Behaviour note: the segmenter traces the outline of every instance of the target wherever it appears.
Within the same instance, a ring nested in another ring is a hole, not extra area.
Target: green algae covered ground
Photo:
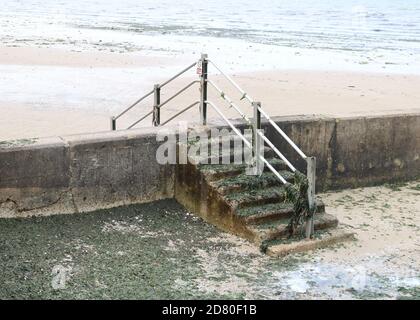
[[[231,275],[217,272],[219,262],[223,268],[231,257],[229,253],[232,245],[220,238],[221,241],[214,240],[221,235],[215,228],[188,214],[179,204],[172,200],[155,202],[151,204],[137,205],[85,214],[63,215],[22,219],[0,219],[0,259],[0,299],[19,298],[41,298],[45,299],[68,298],[116,298],[133,299],[168,298],[245,298],[244,293],[237,289],[225,292],[210,292],[204,288],[200,278],[208,276],[220,278],[221,283]],[[238,263],[251,266],[255,253],[237,257]],[[211,261],[212,265],[207,265],[207,259],[211,260],[209,250],[221,251],[220,261]],[[63,273],[65,278],[65,284],[63,288],[54,289],[53,285]],[[236,277],[240,270],[235,267],[234,272]],[[242,271],[245,278],[251,276]]]
[[[376,195],[378,206],[382,203],[379,198],[388,190],[409,204],[400,217],[385,219],[383,223],[395,224],[398,219],[416,218],[418,191],[411,184],[396,191],[382,188],[369,188],[324,195],[328,213],[335,214],[334,209],[346,226],[358,231],[359,241],[342,244],[304,254],[298,254],[278,259],[270,258],[259,252],[255,246],[234,236],[224,233],[188,212],[174,200],[164,200],[148,204],[134,205],[90,213],[19,219],[0,219],[0,299],[158,299],[225,298],[240,299],[329,298],[372,299],[419,298],[420,281],[417,251],[418,245],[418,224],[413,221],[401,227],[411,235],[398,247],[390,247],[378,241],[384,250],[376,247],[369,251],[369,228],[363,225],[372,223],[372,217],[362,213],[356,220],[358,197]],[[347,203],[341,203],[339,199],[352,196],[355,204],[346,209]],[[380,210],[381,214],[395,214],[392,203]],[[370,207],[375,201],[369,200]]]

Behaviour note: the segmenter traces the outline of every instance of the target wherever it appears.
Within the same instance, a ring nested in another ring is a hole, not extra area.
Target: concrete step
[[[202,164],[198,166],[200,170],[206,177],[206,181],[214,181],[229,177],[236,176],[245,172],[246,167],[247,169],[247,164],[221,164],[217,165],[211,164]],[[272,166],[278,171],[283,170],[287,170],[287,165],[280,159],[274,158],[270,158],[272,159],[267,159]],[[269,171],[269,168],[266,166],[264,166],[264,171]]]
[[[248,175],[244,173],[240,174],[236,176],[230,177],[224,179],[211,182],[209,184],[216,188],[220,194],[225,195],[229,193],[245,191],[246,190],[254,190],[276,186],[282,186],[283,184],[277,177],[274,173],[270,172],[263,172],[260,176]],[[294,174],[289,171],[283,170],[278,173],[289,182],[292,182],[294,178]]]
[[[354,234],[340,229],[334,229],[330,230],[323,230],[315,232],[313,239],[287,239],[287,241],[279,241],[266,244],[262,250],[266,253],[271,256],[276,257],[284,256],[291,253],[295,253],[307,251],[322,248],[346,241],[351,241],[356,240]]]
[[[289,231],[287,227],[290,219],[288,218],[284,218],[262,224],[252,225],[249,226],[250,230],[254,233],[256,242],[261,244],[267,241],[278,239],[283,239],[289,237]],[[322,230],[329,228],[333,228],[337,226],[338,220],[334,216],[324,213],[322,214],[315,214],[314,219],[314,227],[315,231]]]
[[[236,213],[237,216],[242,217],[247,224],[255,224],[290,218],[293,213],[293,204],[289,202],[280,202],[276,203],[269,203],[261,205],[242,208],[237,210]]]
[[[236,150],[232,148],[229,149],[220,149],[216,151],[216,154],[211,150],[209,148],[207,154],[202,154],[192,155],[188,157],[189,161],[196,164],[215,164],[213,165],[222,164],[233,164],[236,160],[237,164],[246,164],[245,153],[245,149],[240,149]],[[273,158],[275,155],[274,151],[268,147],[264,147],[264,158]],[[248,155],[250,158],[251,154],[251,150],[247,149]]]
[[[275,186],[275,187],[253,190],[249,190],[227,194],[223,196],[226,201],[231,208],[235,210],[252,206],[256,206],[271,203],[276,203],[280,202],[284,200],[285,192],[284,186]]]
[[[240,145],[240,143],[244,144],[243,140],[235,133],[233,132],[226,136],[212,137],[212,138],[208,140],[208,144],[211,145],[218,145],[223,147],[224,148],[233,148],[236,146]],[[242,133],[247,140],[251,143],[252,143],[252,134],[244,134]]]
[[[293,204],[289,202],[281,202],[277,203],[270,203],[262,205],[256,206],[247,207],[237,210],[236,214],[244,219],[247,224],[256,224],[289,218],[293,215]],[[323,202],[319,199],[317,199],[317,213],[325,213],[325,206]]]

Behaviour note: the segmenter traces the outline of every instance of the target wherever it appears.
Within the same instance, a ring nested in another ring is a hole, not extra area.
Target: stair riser
[[[293,209],[284,209],[286,210],[269,211],[256,215],[245,218],[244,219],[247,224],[252,225],[269,222],[292,217],[293,213]],[[317,206],[317,213],[323,213],[325,212],[325,208],[324,204],[322,204]]]
[[[244,219],[246,223],[250,225],[262,223],[269,222],[282,219],[289,218],[293,215],[293,210],[291,209],[284,209],[286,210],[281,210],[265,212],[258,215],[251,216]]]
[[[285,225],[284,228],[278,229],[274,229],[264,233],[265,234],[256,234],[256,239],[258,243],[261,243],[265,241],[269,241],[273,240],[284,239],[289,237],[289,232]],[[315,221],[314,228],[315,231],[322,230],[330,228],[335,228],[339,222],[336,220],[333,221],[329,221],[325,222],[326,221],[318,222],[320,221]],[[296,235],[301,230],[297,230],[295,233]]]
[[[206,221],[214,225],[227,232],[230,232],[251,241],[253,239],[253,235],[240,218],[233,214],[231,207],[218,193],[214,188],[207,184],[204,177],[197,167],[191,164],[177,166],[175,174],[175,199],[186,208],[195,214],[202,217]]]
[[[282,196],[276,196],[274,195],[272,196],[256,199],[244,199],[240,201],[232,201],[232,207],[235,209],[241,209],[253,206],[257,206],[272,203],[277,203],[285,200]]]
[[[225,178],[232,177],[238,175],[244,171],[243,167],[241,167],[237,169],[232,169],[231,171],[219,172],[209,173],[205,173],[205,175],[208,181],[216,181]]]
[[[269,255],[275,257],[284,256],[288,254],[293,253],[303,252],[316,249],[323,248],[337,243],[341,243],[347,241],[354,241],[355,239],[354,234],[352,233],[341,230],[333,230],[321,238],[302,241],[295,243],[284,244],[269,246],[266,252]]]

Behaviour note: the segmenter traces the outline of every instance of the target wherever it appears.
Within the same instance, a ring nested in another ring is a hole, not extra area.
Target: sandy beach
[[[193,61],[191,57],[179,56],[170,59],[164,56],[136,53],[113,53],[89,51],[79,52],[63,49],[23,47],[0,47],[0,81],[3,93],[0,97],[0,108],[2,115],[0,122],[0,136],[2,140],[70,134],[109,130],[109,117],[117,114],[142,95],[151,89],[154,83],[160,83]],[[341,71],[293,70],[281,69],[246,72],[229,73],[255,100],[260,100],[268,113],[274,116],[307,114],[320,114],[336,116],[349,116],[420,111],[420,76],[414,75]],[[162,110],[162,120],[166,119],[199,97],[197,85],[175,99]],[[123,129],[150,110],[152,102],[147,100],[119,119],[118,128]],[[194,68],[183,77],[167,86],[162,92],[162,100],[196,78]],[[239,95],[214,68],[209,70],[211,78],[235,101],[239,101]],[[214,90],[210,89],[210,99],[222,107],[230,118],[239,118],[234,109],[229,109]],[[179,120],[198,121],[197,109],[192,109],[180,116]],[[252,114],[249,105],[238,103],[248,114]],[[218,119],[217,114],[210,110],[209,119]],[[147,119],[139,126],[151,126],[151,119]],[[217,56],[212,59],[217,63]],[[233,66],[226,66],[230,71]]]

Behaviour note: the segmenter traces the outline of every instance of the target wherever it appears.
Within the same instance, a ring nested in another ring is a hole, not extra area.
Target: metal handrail
[[[249,123],[250,125],[251,121],[233,102],[216,84],[212,81],[211,80],[207,80],[207,81],[215,90],[219,92],[221,97],[229,103],[230,107],[232,107],[240,114],[242,118]]]
[[[163,106],[172,100],[180,94],[186,90],[194,84],[199,82],[200,81],[196,80],[190,83],[183,88],[178,91],[178,92],[174,94],[169,98],[165,101],[160,104],[159,107],[161,107]]]
[[[207,100],[206,103],[212,107],[225,121],[232,129],[244,142],[247,147],[252,149],[252,145],[242,134],[232,123],[220,110],[215,104],[210,101]],[[259,155],[258,156],[276,176],[283,184],[286,184],[287,182],[277,171],[263,156]]]
[[[274,145],[264,134],[259,131],[258,130],[258,134],[271,148],[286,164],[294,173],[296,170],[296,169],[288,160]]]
[[[305,154],[287,135],[268,115],[261,107],[257,107],[259,112],[261,113],[276,130],[303,159],[308,158]],[[209,62],[239,91],[242,95],[241,99],[247,99],[251,104],[255,102],[252,97],[247,94],[236,82],[211,60],[207,58],[204,58]],[[230,107],[233,107],[241,116],[245,120],[249,123],[251,123],[250,119],[243,113],[240,109],[213,81],[206,79],[206,82],[213,86],[220,94],[222,98],[228,102]],[[292,171],[296,171],[296,169],[266,137],[263,134],[262,137],[267,144],[274,150],[277,155],[282,158]],[[160,89],[189,70],[196,65],[196,61],[163,83],[159,85]],[[196,80],[190,83],[158,106],[159,108],[171,101],[194,84],[200,82]],[[115,121],[140,102],[152,94],[155,90],[152,90],[138,100],[114,118]],[[154,112],[152,111],[147,114],[129,127],[127,128],[130,129],[148,116]]]
[[[292,147],[303,159],[306,159],[307,157],[302,151],[284,132],[264,111],[261,107],[258,107],[258,109],[261,113],[269,122],[276,130],[276,131],[282,135],[282,136]],[[255,102],[233,79],[228,75],[221,70],[214,62],[208,59],[209,62],[230,82],[242,95],[242,96],[241,100],[245,98],[251,103]],[[207,81],[215,87],[214,83],[210,82],[210,80],[207,80]],[[224,92],[219,89],[217,90],[222,93]],[[242,117],[245,119],[243,116]]]
[[[116,120],[126,113],[128,111],[131,109],[143,100],[152,94],[153,94],[154,90],[152,90],[140,98],[129,107],[123,111],[118,115],[115,117],[113,118]]]
[[[166,81],[160,85],[160,88],[164,87],[164,86],[180,76],[181,75],[189,70],[197,64],[195,61],[194,63],[193,63],[181,71],[177,74]]]
[[[241,116],[241,117],[245,120],[250,124],[251,122],[249,118],[241,111],[239,107],[237,107],[229,97],[212,81],[211,80],[207,80],[207,82],[213,86],[220,94],[221,98],[222,98],[228,102],[230,106],[234,108]],[[260,135],[263,139],[273,150],[286,164],[294,173],[296,169],[279,150],[271,142],[265,135],[258,131],[259,137]]]
[[[232,123],[220,110],[215,104],[208,100],[205,102],[212,106],[215,110],[232,129],[244,142],[247,147],[252,148],[252,145],[242,134]]]
[[[289,167],[294,173],[296,169],[284,156],[259,129],[261,126],[261,113],[276,130],[293,148],[307,163],[307,170],[308,188],[307,193],[309,208],[314,213],[316,209],[315,188],[316,157],[307,157],[300,149],[268,115],[261,107],[260,103],[253,100],[231,77],[226,74],[215,64],[212,61],[208,60],[206,55],[205,59],[211,62],[214,67],[242,94],[241,100],[245,98],[251,103],[254,113],[254,117],[251,124],[253,128],[253,136],[252,147],[248,142],[247,146],[252,148],[255,157],[256,155],[257,163],[257,169],[259,166],[257,161],[262,160],[265,164],[277,177],[285,185],[287,182],[261,154],[258,150],[260,143],[257,136],[262,137],[265,142],[274,150]],[[220,94],[222,98],[228,102],[231,107],[232,107],[240,113],[243,119],[249,121],[245,114],[239,109],[225,93],[206,77],[205,79],[206,83],[210,83]],[[307,238],[311,238],[314,233],[314,219],[312,214],[306,221],[305,233]],[[212,102],[206,100],[206,103],[213,107],[216,111],[243,140],[246,140],[235,127]]]
[[[230,76],[225,73],[212,61],[208,59],[208,60],[225,78],[229,80],[234,87],[242,94],[241,100],[245,98],[251,103],[255,101],[238,85]]]
[[[262,108],[258,107],[258,109],[261,113],[269,122],[277,131],[277,132],[281,134],[282,136],[293,148],[303,159],[307,159],[307,157],[303,152],[284,132],[270,117],[266,114]]]
[[[114,122],[130,110],[137,105],[142,101],[154,93],[154,90],[151,90],[143,96],[137,100],[127,108],[122,111],[121,113],[114,117],[111,118]],[[196,61],[190,65],[163,83],[159,85],[159,89],[163,87],[189,70],[196,65]],[[129,127],[126,129],[130,129],[141,121],[148,116],[154,112],[151,112],[137,121]],[[164,104],[165,104],[174,98],[176,97],[174,95],[172,98],[167,100]],[[200,81],[195,81],[188,86],[188,87],[192,85],[194,83]],[[182,91],[177,94],[177,95],[181,93],[182,93]]]
[[[172,100],[183,92],[189,88],[194,84],[199,82],[200,81],[196,80],[190,83],[181,89],[165,101],[157,106],[159,109]],[[174,119],[177,116],[181,114],[191,108],[198,103],[195,102],[194,103],[190,105],[176,114],[168,120],[161,124],[159,125],[163,125]],[[128,127],[127,129],[130,129],[146,118],[150,115],[153,114],[153,110],[152,110],[141,118]],[[158,87],[161,88],[161,86]]]
[[[127,129],[130,129],[146,118],[152,114],[153,114],[153,111],[151,111],[145,115],[141,118],[128,127]]]
[[[166,124],[178,116],[191,108],[196,105],[200,103],[200,101],[196,101],[190,105],[174,115],[160,125],[164,125]]]

